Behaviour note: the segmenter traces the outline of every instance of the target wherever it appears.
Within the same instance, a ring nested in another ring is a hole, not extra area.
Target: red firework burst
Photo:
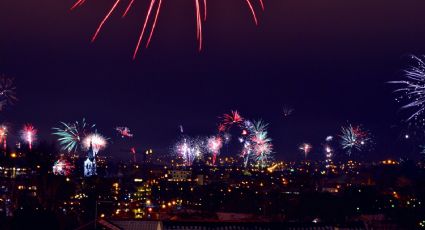
[[[365,138],[369,135],[368,134],[366,131],[362,130],[360,126],[355,126],[357,127],[353,127],[352,129],[355,136],[360,140]]]
[[[148,0],[150,1],[148,10],[147,10],[143,25],[138,39],[136,47],[133,54],[133,59],[135,59],[142,44],[144,40],[146,49],[150,43],[157,24],[158,18],[161,11],[163,0]],[[194,0],[195,11],[196,19],[196,30],[198,45],[198,50],[201,51],[202,49],[203,37],[203,23],[207,18],[207,0]],[[95,41],[104,25],[115,11],[119,5],[123,0],[115,0],[115,1],[110,9],[106,14],[100,23],[91,39],[93,43]],[[255,1],[263,11],[264,9],[264,4],[263,0],[245,0],[248,7],[251,12],[255,24],[258,25],[258,20],[256,7],[254,5]],[[121,17],[125,17],[134,5],[135,0],[128,0],[127,6]],[[87,0],[77,0],[71,8],[72,10],[85,4]]]
[[[243,118],[239,113],[238,111],[231,111],[231,113],[229,114],[224,114],[223,117],[223,123],[226,127],[227,126],[235,124],[239,124],[242,123],[244,119]]]

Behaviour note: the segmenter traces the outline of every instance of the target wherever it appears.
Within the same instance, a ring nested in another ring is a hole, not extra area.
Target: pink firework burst
[[[27,142],[28,145],[30,150],[32,150],[32,147],[33,143],[36,139],[37,129],[31,124],[25,124],[21,132],[21,136],[24,141]]]
[[[92,133],[92,134],[87,135],[83,141],[83,145],[85,149],[89,149],[92,148],[95,155],[101,150],[105,149],[107,145],[107,139],[103,136],[100,134],[96,133]]]
[[[213,136],[215,137],[210,137],[208,140],[208,144],[207,144],[209,153],[212,153],[213,157],[213,165],[215,165],[216,159],[219,154],[221,149],[223,145],[223,141],[221,137],[217,137]]]
[[[257,156],[262,155],[260,154],[271,152],[273,147],[274,146],[270,143],[264,142],[259,142],[261,143],[256,143],[255,148],[255,152]]]
[[[149,0],[149,5],[136,46],[133,53],[133,59],[135,59],[141,46],[145,44],[146,49],[149,46],[155,30],[164,0]],[[198,50],[201,51],[203,44],[203,24],[207,18],[207,0],[193,0],[194,4],[196,23],[196,35],[198,43]],[[123,1],[124,0],[115,0],[111,7],[105,15],[98,26],[91,40],[94,42],[105,24]],[[244,0],[252,15],[255,25],[258,25],[258,12],[257,7],[264,11],[264,4],[263,0]],[[134,5],[136,0],[126,0],[127,5],[122,15],[123,18],[127,15]],[[71,8],[73,10],[85,4],[87,0],[77,0]]]

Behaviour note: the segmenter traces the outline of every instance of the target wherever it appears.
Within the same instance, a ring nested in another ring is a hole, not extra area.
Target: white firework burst
[[[400,85],[400,88],[396,89],[394,92],[398,94],[395,100],[403,104],[400,109],[412,111],[410,115],[408,116],[407,121],[416,120],[416,121],[423,120],[422,116],[425,110],[425,56],[417,56],[411,55],[412,63],[408,68],[403,71],[405,79],[397,81],[391,81],[388,83]]]

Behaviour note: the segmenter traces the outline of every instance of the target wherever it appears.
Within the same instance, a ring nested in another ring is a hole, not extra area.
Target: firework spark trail
[[[199,46],[198,48],[199,52],[202,48],[202,22],[200,8],[200,0],[195,0],[196,16],[197,20],[197,30],[196,28],[197,34],[197,38]]]
[[[111,15],[115,10],[121,0],[116,0],[116,1],[110,10],[106,15],[99,25],[96,31],[91,40],[93,42],[95,41],[100,31],[105,23],[109,18]]]
[[[142,30],[139,37],[135,50],[133,56],[133,61],[136,58],[137,54],[142,42],[142,40],[144,36],[149,19],[156,1],[157,0],[151,0],[149,8],[147,12],[147,14],[145,18],[145,21],[143,25]],[[159,14],[159,11],[156,12]]]
[[[150,27],[149,35],[146,41],[146,48],[148,48],[157,24],[158,19],[161,9],[162,4],[162,0],[150,0],[149,6],[137,43],[133,53],[133,61],[137,55],[143,41],[145,34],[147,31],[147,27]],[[207,17],[207,0],[194,0],[196,21],[196,36],[198,44],[198,51],[201,51],[203,46],[203,21],[206,21]],[[98,36],[104,25],[115,11],[122,0],[116,0],[112,6],[98,26],[91,40],[93,43]],[[254,23],[258,26],[258,21],[257,12],[253,4],[253,0],[245,0],[248,6],[253,17]],[[122,18],[126,17],[130,10],[134,6],[135,0],[131,0],[128,4],[121,16]],[[86,0],[77,0],[71,8],[73,10],[78,7],[80,7],[86,3]],[[264,4],[263,0],[257,0],[262,10],[264,10]],[[153,13],[154,9],[156,11],[153,20],[152,17]],[[152,24],[148,22],[152,20]]]
[[[204,21],[208,20],[207,19],[207,0],[204,0],[203,5],[204,3]]]
[[[253,146],[249,140],[244,140],[243,143],[244,143],[241,156],[242,156],[244,164],[245,169],[248,165],[250,158],[252,158],[252,154],[254,150],[253,147]]]
[[[71,8],[71,10],[73,10],[78,7],[82,6],[85,2],[85,0],[79,0],[76,2],[75,3]]]
[[[135,1],[136,0],[131,0],[124,12],[122,16],[122,18],[125,18],[132,7]]]
[[[207,0],[203,0],[203,11],[202,13],[201,10],[201,0],[195,0],[196,21],[196,27],[198,46],[198,51],[200,51],[202,50],[203,38],[203,21],[206,21],[207,17]],[[203,17],[202,18],[202,14],[203,12]]]
[[[256,12],[252,4],[251,0],[246,0],[247,3],[249,7],[253,17],[255,25],[258,25],[258,20],[256,14]]]
[[[265,10],[265,6],[263,0],[259,0],[260,5],[262,10],[264,11]]]
[[[153,22],[149,37],[146,44],[146,48],[148,47],[151,41],[151,39],[155,30],[157,23],[158,18],[160,11],[162,3],[162,0],[159,0],[159,4],[155,15],[154,22]]]

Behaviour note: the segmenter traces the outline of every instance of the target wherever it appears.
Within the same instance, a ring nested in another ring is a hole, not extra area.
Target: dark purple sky
[[[278,158],[293,158],[297,153],[297,145],[307,140],[319,149],[320,144],[327,135],[335,135],[346,122],[361,123],[376,136],[376,157],[401,155],[395,148],[398,132],[390,127],[398,123],[397,106],[393,103],[390,86],[384,82],[400,78],[400,68],[406,64],[405,55],[425,53],[425,2],[420,0],[377,1],[363,0],[349,1],[331,0],[303,1],[265,0],[267,11],[260,16],[260,26],[256,28],[243,0],[210,0],[208,20],[205,25],[204,38],[204,50],[200,53],[196,52],[195,21],[192,0],[165,1],[150,48],[142,51],[135,62],[131,58],[148,1],[138,1],[126,19],[120,19],[120,13],[114,14],[94,44],[89,41],[97,25],[114,0],[91,1],[76,11],[70,12],[71,0],[23,0],[19,1],[3,0],[0,4],[0,72],[16,78],[20,102],[2,114],[2,119],[14,123],[17,130],[23,122],[31,122],[39,128],[42,139],[50,138],[50,128],[59,122],[79,120],[83,117],[98,124],[99,131],[115,138],[112,127],[125,124],[134,130],[136,146],[167,149],[178,136],[178,125],[183,124],[187,133],[194,135],[214,134],[219,115],[235,108],[245,116],[253,119],[261,118],[270,123],[270,132],[273,139]],[[293,116],[286,119],[281,116],[283,104],[292,105],[296,110]],[[122,12],[124,5],[116,12]]]

